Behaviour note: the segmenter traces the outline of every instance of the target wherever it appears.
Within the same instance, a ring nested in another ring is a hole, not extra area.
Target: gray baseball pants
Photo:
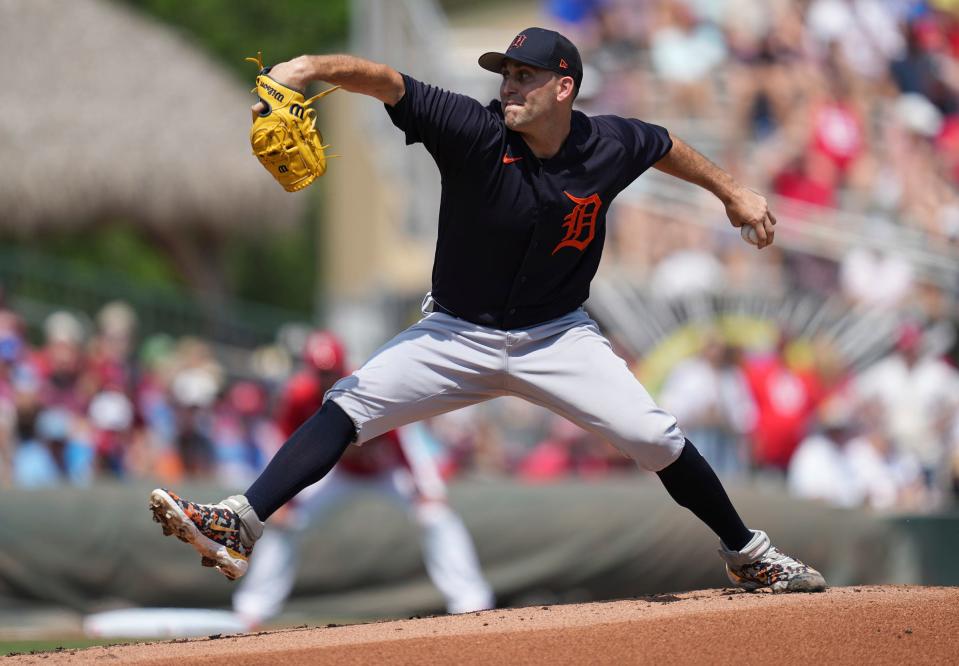
[[[335,401],[355,423],[358,444],[403,425],[501,396],[516,396],[555,412],[586,430],[604,438],[646,470],[657,472],[678,459],[686,440],[674,417],[659,407],[582,308],[534,327],[506,331],[482,326],[439,312],[432,312],[429,296],[424,303],[424,318],[386,343],[359,370],[337,382],[325,396]]]

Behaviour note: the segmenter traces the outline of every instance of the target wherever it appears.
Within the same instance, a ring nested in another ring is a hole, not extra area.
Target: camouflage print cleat
[[[250,507],[242,496],[235,496],[215,505],[199,504],[181,498],[171,491],[157,488],[150,495],[150,507],[155,521],[161,524],[165,536],[174,535],[180,540],[191,544],[202,555],[201,562],[204,566],[215,567],[229,579],[234,580],[245,574],[255,538],[248,538],[249,532],[241,519],[244,508]]]
[[[822,575],[816,570],[785,554],[772,545],[767,534],[759,530],[753,530],[754,538],[740,551],[728,550],[722,542],[719,554],[725,560],[727,576],[734,585],[750,591],[768,587],[772,592],[823,592],[827,587]]]

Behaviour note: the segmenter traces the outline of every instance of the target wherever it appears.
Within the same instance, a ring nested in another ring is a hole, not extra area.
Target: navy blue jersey
[[[520,135],[506,128],[499,100],[485,107],[474,99],[434,87],[404,75],[405,95],[395,106],[385,106],[394,124],[405,132],[407,144],[422,142],[439,167],[442,181],[438,234],[432,277],[432,294],[437,303],[455,315],[478,324],[507,330],[535,325],[565,314],[583,304],[589,295],[589,285],[598,268],[604,242],[606,212],[615,195],[671,150],[672,142],[665,128],[616,116],[588,116],[578,111],[572,113],[571,132],[557,154],[549,159],[537,159]]]

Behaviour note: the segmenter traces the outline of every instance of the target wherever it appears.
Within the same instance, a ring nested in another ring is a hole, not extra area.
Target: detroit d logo
[[[518,48],[522,47],[523,43],[526,41],[527,37],[525,34],[520,34],[515,37],[509,48]]]
[[[566,235],[550,254],[554,254],[563,247],[572,247],[580,251],[584,250],[595,237],[596,222],[602,202],[596,193],[582,199],[564,191],[564,193],[575,205],[572,211],[564,217],[563,227],[566,231]]]

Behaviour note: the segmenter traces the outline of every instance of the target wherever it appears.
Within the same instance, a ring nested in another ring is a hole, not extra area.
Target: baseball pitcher
[[[662,127],[631,118],[586,115],[572,108],[584,74],[579,52],[567,38],[549,29],[527,28],[514,37],[505,51],[481,54],[478,65],[500,77],[499,98],[487,104],[438,88],[385,65],[347,55],[305,56],[272,67],[269,77],[300,90],[317,80],[378,99],[409,144],[421,143],[435,160],[443,185],[431,289],[424,302],[424,318],[381,347],[360,369],[333,385],[322,407],[294,433],[248,490],[216,504],[198,504],[161,488],[151,494],[151,509],[164,531],[192,544],[206,562],[231,578],[242,576],[265,520],[300,491],[325,476],[350,444],[360,445],[402,425],[499,396],[514,395],[547,408],[611,442],[643,468],[657,474],[671,496],[719,536],[719,552],[731,582],[746,589],[769,588],[775,591],[821,591],[827,586],[819,572],[775,548],[764,531],[747,529],[712,469],[686,437],[674,417],[656,404],[582,308],[601,257],[608,208],[618,193],[651,167],[701,186],[719,198],[733,227],[751,227],[759,250],[773,243],[776,220],[763,199]]]

